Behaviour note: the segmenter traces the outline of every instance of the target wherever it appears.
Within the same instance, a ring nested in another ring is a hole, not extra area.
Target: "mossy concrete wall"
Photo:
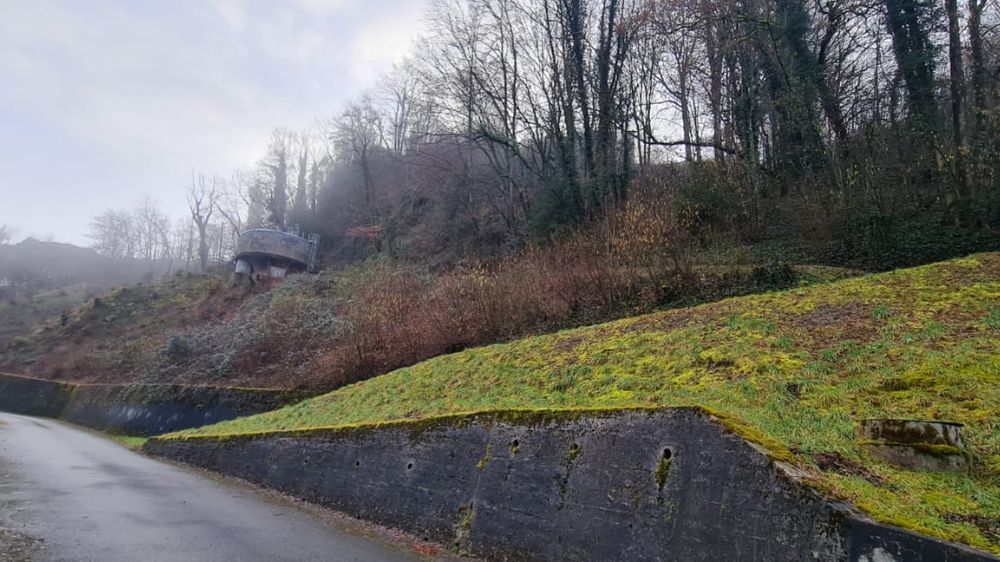
[[[145,445],[148,452],[242,478],[367,519],[454,545],[457,549],[493,559],[626,560],[853,561],[968,562],[992,559],[968,550],[867,521],[843,507],[830,504],[755,447],[730,432],[709,415],[698,409],[532,414],[486,414],[410,424],[250,436],[154,439]]]
[[[0,374],[0,410],[12,413],[45,417],[59,417],[65,409],[73,393],[74,386],[46,380]]]
[[[10,375],[0,374],[0,410],[21,414],[64,419],[77,424],[117,434],[137,436],[157,435],[268,411],[305,398],[301,393],[260,389],[248,389],[170,385],[77,385]]]
[[[303,394],[273,390],[169,385],[82,385],[77,387],[62,416],[66,420],[81,425],[118,434],[144,436],[157,435],[269,411],[305,398]]]

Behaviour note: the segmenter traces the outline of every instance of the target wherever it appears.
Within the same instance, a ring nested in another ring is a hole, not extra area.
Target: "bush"
[[[174,335],[163,349],[161,349],[160,354],[173,363],[179,363],[185,361],[193,355],[194,351],[192,344],[188,338],[180,335]]]
[[[885,270],[941,261],[974,253],[1000,249],[1000,234],[981,229],[962,228],[943,223],[940,219],[926,214],[910,218],[863,208],[848,214],[843,222],[841,255],[833,255],[833,261],[853,267],[872,270]]]
[[[690,216],[663,198],[630,202],[603,221],[570,234],[546,246],[529,247],[516,256],[501,263],[464,265],[433,276],[418,268],[373,261],[344,273],[339,292],[350,297],[339,300],[336,305],[342,328],[310,367],[307,379],[327,389],[360,380],[445,353],[522,336],[603,321],[666,306],[675,306],[723,296],[795,286],[798,277],[787,264],[753,268],[721,268],[698,271],[694,259],[697,242],[693,239]]]
[[[27,336],[16,336],[12,338],[9,344],[9,348],[13,350],[18,350],[30,348],[34,343],[31,337]]]

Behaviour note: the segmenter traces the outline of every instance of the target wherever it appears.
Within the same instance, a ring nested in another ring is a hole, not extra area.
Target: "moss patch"
[[[485,469],[491,459],[492,455],[492,443],[488,443],[485,453],[477,465],[477,469],[481,472]]]
[[[731,430],[764,447],[773,458],[816,474],[812,485],[863,510],[879,521],[1000,553],[1000,540],[969,521],[994,521],[1000,517],[1000,330],[996,321],[1000,300],[1000,254],[992,253],[915,268],[659,313],[443,356],[276,411],[183,433],[184,437],[262,434],[412,419],[412,411],[426,418],[489,410],[571,409],[698,406],[707,409]],[[970,474],[919,473],[902,470],[871,459],[855,437],[855,421],[866,418],[944,419],[966,424],[964,438],[971,460]],[[835,454],[847,466],[864,467],[853,471],[819,470],[816,457]],[[523,414],[532,423],[546,423],[544,414]]]
[[[663,490],[667,480],[672,460],[665,455],[658,460],[658,463],[654,475],[658,490]]]
[[[142,449],[148,439],[149,438],[143,437],[117,436],[111,436],[111,439],[128,448],[137,451]]]

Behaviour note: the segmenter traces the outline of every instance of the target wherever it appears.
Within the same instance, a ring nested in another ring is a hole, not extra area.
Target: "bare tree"
[[[207,272],[209,257],[209,251],[208,228],[213,214],[217,206],[220,194],[219,182],[218,178],[213,177],[210,181],[200,174],[196,177],[192,173],[192,181],[187,193],[187,198],[190,214],[198,233],[198,253],[200,272]]]
[[[160,211],[155,202],[150,199],[144,199],[134,211],[134,219],[132,223],[135,244],[139,247],[137,257],[152,261],[169,258],[170,248],[169,237],[170,221],[168,217]]]
[[[230,234],[232,238],[230,245],[235,247],[239,236],[247,227],[248,210],[252,203],[250,195],[250,189],[253,179],[250,172],[244,170],[235,172],[229,181],[220,183],[220,190],[215,207],[224,221],[228,224]]]
[[[170,233],[171,226],[169,218],[157,207],[156,203],[149,199],[145,199],[131,210],[108,210],[93,219],[88,237],[92,239],[94,250],[103,255],[114,258],[138,259],[152,261],[170,259],[174,248]]]
[[[90,232],[88,236],[93,242],[94,249],[102,255],[113,258],[130,258],[135,257],[135,241],[132,216],[126,211],[119,211],[109,210],[94,218],[90,226]]]
[[[397,156],[405,155],[412,141],[418,138],[424,138],[429,132],[427,123],[420,123],[420,118],[425,115],[427,102],[425,85],[415,69],[412,60],[406,60],[394,65],[391,71],[380,80],[377,87],[376,100],[381,112],[385,115],[385,124],[388,148]]]
[[[289,222],[294,225],[296,231],[304,233],[309,216],[309,188],[310,138],[306,133],[300,133],[295,137],[298,154],[295,168],[296,174],[296,182]]]
[[[293,147],[295,143],[295,134],[288,129],[278,128],[273,131],[271,137],[268,148],[268,155],[262,164],[269,172],[271,177],[266,194],[266,206],[269,213],[270,222],[278,229],[284,231],[287,227],[287,217],[289,198],[289,170]]]
[[[372,160],[378,150],[385,147],[385,138],[381,116],[375,108],[371,96],[365,95],[359,100],[350,104],[336,121],[334,127],[335,141],[341,154],[360,168],[363,180],[366,213],[370,224],[374,225],[379,223],[373,172]]]

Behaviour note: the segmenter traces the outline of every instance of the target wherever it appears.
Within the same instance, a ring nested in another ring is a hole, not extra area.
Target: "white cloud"
[[[312,125],[314,117],[333,114],[405,53],[418,30],[422,1],[392,0],[373,7],[371,0],[295,0],[288,2],[217,0],[206,2],[141,3],[128,0],[37,0],[9,3],[0,24],[0,120],[12,125],[0,131],[0,154],[14,162],[54,161],[62,164],[41,174],[20,168],[0,180],[0,223],[16,223],[29,232],[51,232],[61,238],[81,242],[89,218],[109,207],[127,206],[146,195],[159,199],[175,217],[183,213],[184,199],[181,189],[192,169],[228,175],[235,167],[254,164],[273,126],[303,128]],[[37,188],[25,193],[21,185],[31,181]]]
[[[408,3],[404,8],[389,14],[385,17],[368,23],[355,35],[351,50],[351,73],[354,80],[359,83],[371,84],[384,69],[401,60],[411,48],[423,29],[423,4],[418,2]]]
[[[332,13],[338,13],[351,3],[350,0],[291,0],[291,4],[297,8],[297,10],[310,15],[329,15]]]
[[[248,20],[247,12],[244,3],[237,0],[215,0],[212,2],[218,14],[226,24],[235,29],[241,31],[246,28]]]

